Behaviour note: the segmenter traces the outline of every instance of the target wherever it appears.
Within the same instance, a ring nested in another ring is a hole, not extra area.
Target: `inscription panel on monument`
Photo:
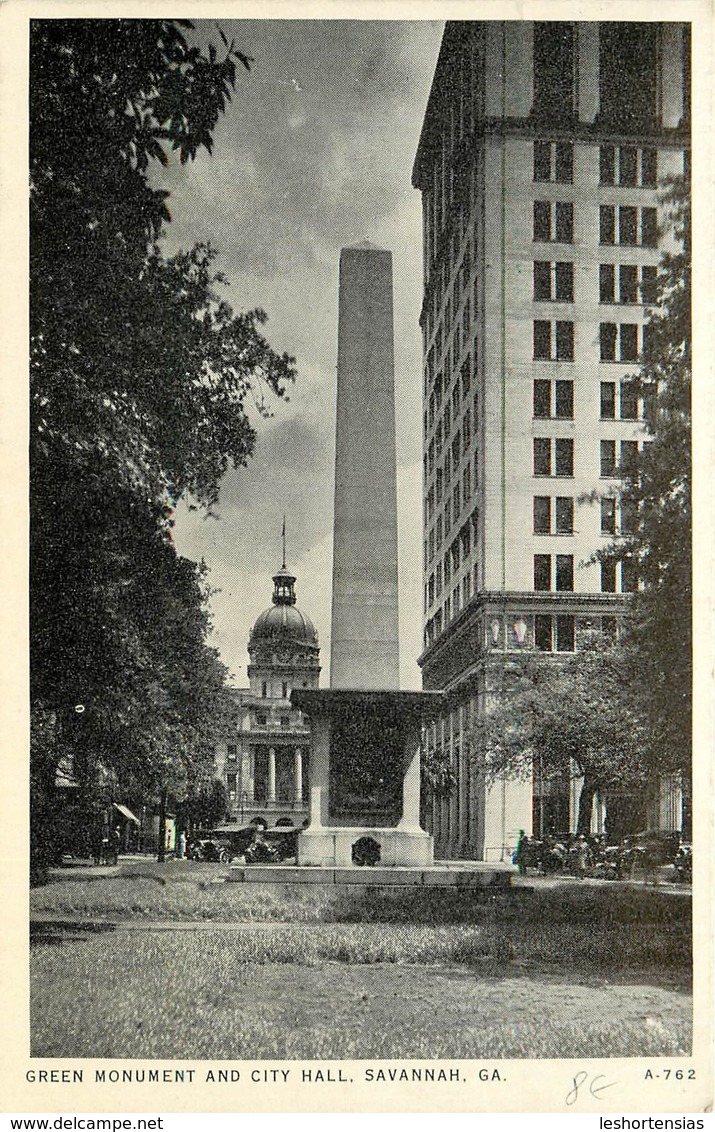
[[[396,721],[387,720],[377,712],[366,711],[351,715],[341,715],[331,721],[330,800],[330,816],[337,819],[352,819],[363,825],[392,826],[397,824],[402,814],[403,754],[403,733]]]

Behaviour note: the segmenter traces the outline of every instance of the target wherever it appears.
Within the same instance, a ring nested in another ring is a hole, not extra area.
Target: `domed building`
[[[235,691],[238,710],[237,730],[217,750],[217,773],[225,783],[230,803],[231,821],[243,826],[256,817],[263,817],[271,828],[277,823],[301,826],[308,813],[308,773],[310,754],[310,730],[301,713],[292,707],[289,696],[294,688],[309,689],[318,688],[320,670],[318,635],[311,621],[296,605],[295,579],[284,563],[273,577],[274,589],[271,605],[259,615],[250,633],[248,645],[250,688]]]

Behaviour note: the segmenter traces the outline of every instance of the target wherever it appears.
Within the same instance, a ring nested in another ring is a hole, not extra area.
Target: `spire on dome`
[[[282,564],[280,570],[273,576],[274,588],[272,599],[274,605],[295,605],[296,601],[294,587],[296,579],[287,569],[286,564],[286,526],[284,513],[281,533],[282,541]]]

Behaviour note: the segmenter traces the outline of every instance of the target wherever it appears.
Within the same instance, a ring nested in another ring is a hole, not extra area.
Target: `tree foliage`
[[[238,64],[247,69],[251,61],[222,35],[222,51],[191,46],[187,21],[52,19],[31,23],[31,319],[30,334],[31,390],[31,681],[35,793],[46,795],[62,752],[72,748],[88,784],[96,767],[109,768],[124,790],[163,782],[181,796],[201,760],[209,757],[212,731],[225,707],[225,670],[210,647],[205,569],[178,556],[172,541],[173,507],[186,493],[210,511],[226,469],[246,464],[256,440],[247,407],[264,405],[266,392],[280,398],[294,375],[293,358],[275,353],[262,334],[263,310],[235,314],[219,292],[225,280],[213,270],[213,250],[203,244],[166,259],[159,240],[169,217],[166,191],[152,186],[150,172],[175,152],[181,164],[212,148],[212,132],[233,93]]]
[[[633,472],[625,477],[620,495],[622,510],[634,517],[632,530],[615,540],[600,557],[633,562],[641,582],[625,642],[629,652],[629,669],[638,689],[648,727],[647,742],[652,767],[659,770],[685,769],[689,766],[692,717],[692,601],[691,316],[691,253],[690,186],[686,176],[671,180],[664,195],[676,247],[662,256],[659,271],[657,301],[648,316],[641,367],[637,380],[643,399],[649,443],[644,444]]]
[[[643,731],[625,667],[625,654],[598,634],[591,635],[579,652],[555,658],[531,651],[516,657],[505,670],[499,687],[489,693],[485,712],[478,717],[470,738],[470,747],[480,767],[491,779],[503,774],[519,778],[530,778],[536,768],[544,779],[568,779],[575,768],[583,778],[577,829],[588,833],[593,793],[642,787],[647,771],[642,757]]]

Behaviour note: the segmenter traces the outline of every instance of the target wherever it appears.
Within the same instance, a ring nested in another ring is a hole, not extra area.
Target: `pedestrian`
[[[576,839],[572,848],[575,875],[582,879],[585,877],[590,855],[589,847],[585,836],[582,832]]]

